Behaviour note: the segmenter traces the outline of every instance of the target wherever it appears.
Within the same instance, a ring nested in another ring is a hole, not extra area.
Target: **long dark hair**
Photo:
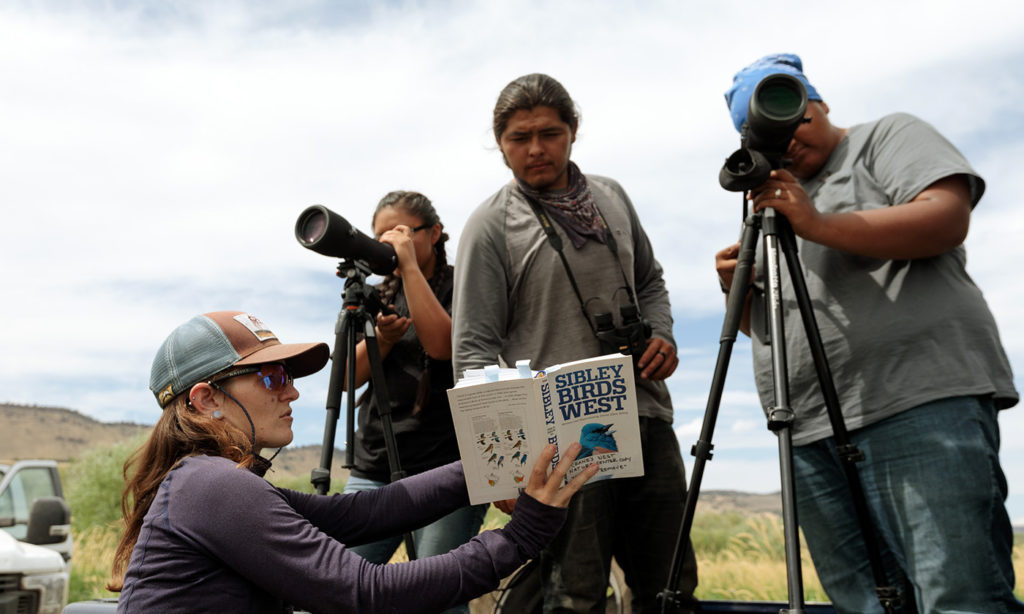
[[[251,451],[249,435],[225,421],[204,416],[191,407],[185,390],[166,407],[145,444],[133,453],[126,462],[123,469],[125,485],[122,495],[122,509],[124,530],[115,552],[108,590],[119,591],[145,516],[155,498],[158,488],[170,470],[187,457],[199,455],[221,456],[234,461],[241,467],[252,467],[256,460]]]
[[[380,201],[374,211],[371,226],[375,221],[378,213],[387,208],[393,207],[420,219],[422,223],[430,225],[440,224],[442,229],[441,235],[433,247],[436,259],[434,273],[428,281],[436,296],[440,287],[452,270],[447,261],[445,245],[450,236],[444,231],[444,226],[430,200],[421,193],[409,191],[392,191],[385,195]],[[387,275],[381,285],[381,298],[385,304],[391,304],[401,285],[401,278],[395,276],[392,272]]]
[[[560,82],[545,74],[535,73],[519,77],[508,84],[500,93],[493,112],[493,129],[495,138],[498,143],[512,115],[521,110],[528,111],[539,106],[546,106],[555,110],[559,115],[561,120],[570,126],[574,135],[580,122],[580,114],[576,105]]]

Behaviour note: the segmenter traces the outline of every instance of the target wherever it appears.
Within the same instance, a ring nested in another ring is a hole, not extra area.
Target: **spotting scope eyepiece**
[[[366,264],[373,273],[383,275],[390,273],[397,267],[397,255],[390,245],[377,241],[354,228],[346,219],[322,205],[317,204],[309,207],[300,214],[296,223],[295,232],[296,238],[302,246],[323,255],[336,258],[360,260]]]

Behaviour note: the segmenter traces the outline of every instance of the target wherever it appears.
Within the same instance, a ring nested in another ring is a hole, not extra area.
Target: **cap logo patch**
[[[174,397],[173,388],[173,384],[169,384],[158,393],[158,402],[161,407],[165,407]]]
[[[266,328],[262,321],[256,317],[248,314],[235,315],[233,319],[240,323],[256,337],[260,342],[277,339],[276,335]]]

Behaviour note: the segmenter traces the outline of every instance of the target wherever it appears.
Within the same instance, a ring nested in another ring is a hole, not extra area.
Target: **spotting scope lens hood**
[[[741,148],[728,157],[719,175],[719,183],[725,190],[741,192],[753,189],[763,184],[769,177],[772,169],[783,168],[785,163],[784,156],[796,130],[804,121],[808,100],[806,88],[798,78],[786,73],[776,73],[764,77],[755,87],[749,102],[746,119],[741,128]]]
[[[808,101],[806,89],[801,81],[792,75],[784,73],[777,73],[765,77],[757,84],[749,103],[747,117],[747,138],[746,147],[768,154],[785,152],[794,133],[804,118]]]
[[[322,205],[317,204],[307,208],[299,215],[295,228],[296,239],[302,246],[323,255],[336,258],[360,260],[366,264],[374,274],[384,275],[391,273],[397,266],[397,256],[392,246],[375,240],[353,227],[346,219]]]

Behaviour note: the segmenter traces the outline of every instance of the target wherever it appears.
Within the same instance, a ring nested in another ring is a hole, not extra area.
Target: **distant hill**
[[[98,445],[106,445],[132,438],[150,428],[149,426],[125,422],[113,423],[103,423],[69,409],[52,407],[0,404],[0,460],[8,461],[35,458],[69,461],[73,460],[89,449]]]
[[[75,460],[93,448],[133,439],[140,434],[149,432],[152,426],[126,422],[101,422],[73,410],[62,408],[0,403],[0,463],[26,459],[53,459],[59,462],[69,462]],[[275,476],[308,475],[312,468],[319,466],[321,446],[311,445],[284,449],[274,460]],[[343,452],[335,450],[333,469],[341,474],[332,475],[332,484],[335,478],[348,476],[346,472],[338,468]]]
[[[70,409],[62,408],[0,403],[0,463],[32,458],[52,459],[62,462],[73,461],[92,448],[134,438],[141,433],[148,432],[152,426],[125,422],[101,422]],[[755,494],[732,491],[702,491],[698,500],[698,512],[714,512],[733,511],[744,514],[767,513],[782,514],[779,494]],[[313,468],[320,466],[320,445],[309,445],[298,447],[287,447],[273,460],[275,476],[308,476]],[[335,450],[332,466],[332,486],[347,476],[347,472],[339,467],[344,455],[341,450]]]

